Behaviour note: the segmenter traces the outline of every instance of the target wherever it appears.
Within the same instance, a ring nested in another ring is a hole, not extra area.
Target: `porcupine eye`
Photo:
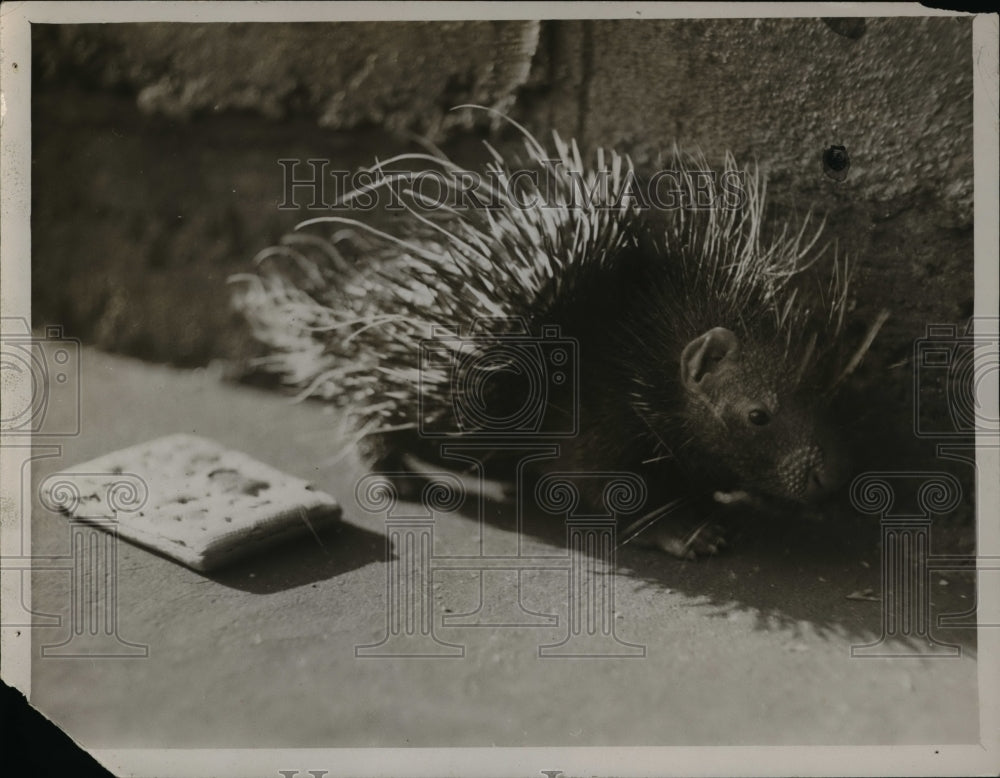
[[[770,416],[766,411],[759,409],[754,409],[749,412],[748,417],[751,423],[758,426],[762,426],[768,424],[770,420]]]

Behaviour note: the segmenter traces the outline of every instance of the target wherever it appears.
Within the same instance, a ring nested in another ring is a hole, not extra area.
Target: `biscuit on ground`
[[[41,487],[42,503],[71,517],[110,529],[113,519],[121,537],[165,555],[199,571],[209,571],[303,533],[318,532],[340,518],[341,510],[336,500],[301,480],[207,439],[178,433],[98,457],[46,478]]]

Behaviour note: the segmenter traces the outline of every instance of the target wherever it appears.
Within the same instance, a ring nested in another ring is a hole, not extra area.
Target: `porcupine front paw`
[[[717,509],[713,507],[714,502],[706,497],[701,498],[683,497],[666,500],[656,509],[650,512],[626,528],[623,534],[623,544],[634,540],[637,545],[658,549],[680,559],[691,560],[716,554],[726,543],[723,527],[714,520]],[[661,504],[658,500],[652,504]]]
[[[726,543],[723,527],[711,522],[704,522],[686,529],[673,524],[652,528],[643,542],[680,559],[694,560],[700,557],[715,555]]]

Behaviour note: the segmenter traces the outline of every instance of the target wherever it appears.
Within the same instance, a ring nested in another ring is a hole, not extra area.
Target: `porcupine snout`
[[[826,466],[824,450],[818,445],[796,448],[788,454],[778,463],[778,476],[788,492],[805,502],[812,502],[826,496],[834,488],[833,475]]]
[[[835,436],[827,432],[817,439],[792,448],[777,462],[777,474],[787,493],[802,502],[813,503],[828,497],[843,484],[846,478],[846,456],[842,446]]]

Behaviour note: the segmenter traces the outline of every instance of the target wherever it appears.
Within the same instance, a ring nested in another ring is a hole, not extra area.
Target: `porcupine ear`
[[[682,384],[689,390],[696,393],[703,393],[713,378],[717,376],[721,369],[733,363],[739,349],[739,343],[735,334],[726,328],[715,327],[688,343],[681,354],[680,375]]]

